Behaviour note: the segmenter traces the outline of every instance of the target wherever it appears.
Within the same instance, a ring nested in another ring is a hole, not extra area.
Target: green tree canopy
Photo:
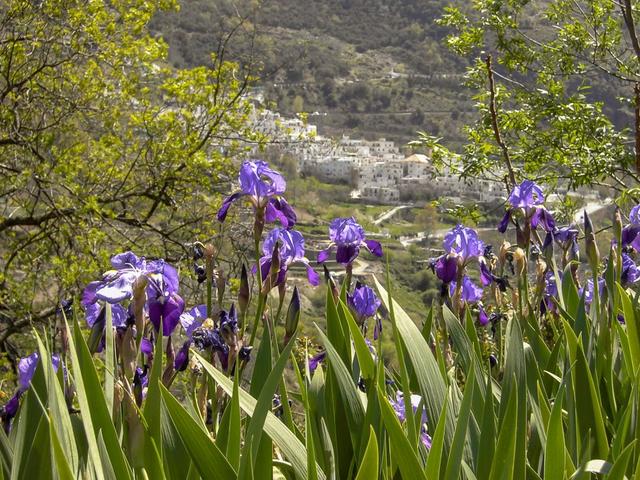
[[[168,48],[162,39],[151,36],[146,25],[157,10],[177,8],[174,0],[114,0],[109,2],[70,0],[0,0],[0,292],[0,349],[10,335],[33,322],[50,318],[60,300],[73,287],[79,287],[105,265],[110,253],[127,249],[176,260],[185,254],[184,244],[204,232],[214,232],[216,190],[226,176],[230,155],[244,146],[243,139],[251,137],[247,121],[251,106],[243,95],[250,79],[224,58],[222,48],[212,59],[212,67],[175,70],[166,63]]]
[[[598,185],[621,194],[637,184],[640,149],[633,146],[640,137],[637,132],[639,120],[634,120],[633,110],[640,108],[640,52],[636,26],[640,20],[640,5],[638,1],[584,0],[521,1],[479,0],[462,6],[447,8],[440,22],[452,31],[447,40],[448,46],[460,55],[475,59],[467,72],[466,83],[475,93],[476,108],[479,114],[477,121],[465,129],[469,141],[461,155],[455,156],[439,148],[435,150],[441,159],[456,158],[461,174],[471,177],[481,175],[512,185],[514,177],[526,176],[553,184],[560,182],[571,188],[587,185]],[[423,143],[437,148],[437,139],[424,132],[421,137]]]

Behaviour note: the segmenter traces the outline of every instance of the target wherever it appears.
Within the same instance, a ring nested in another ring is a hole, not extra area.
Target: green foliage
[[[637,2],[615,2],[596,0],[579,1],[565,0],[522,2],[499,2],[483,0],[466,5],[447,7],[438,23],[450,29],[446,42],[452,51],[473,61],[467,70],[466,85],[474,91],[477,120],[465,128],[468,141],[461,154],[447,153],[429,131],[421,134],[419,144],[436,147],[437,158],[456,164],[463,176],[471,178],[481,176],[508,182],[509,162],[515,167],[515,173],[553,185],[560,184],[571,189],[585,185],[606,185],[609,191],[623,192],[638,180],[633,148],[635,127],[632,108],[640,102],[634,91],[638,76],[639,54],[636,26],[640,19]]]
[[[464,323],[445,306],[439,307],[421,332],[388,290],[375,283],[388,312],[400,368],[395,372],[367,347],[363,335],[342,298],[327,290],[327,334],[319,333],[327,353],[326,364],[311,374],[305,360],[301,367],[292,352],[293,340],[280,349],[276,331],[263,330],[259,359],[267,365],[252,382],[257,398],[241,387],[242,368],[234,374],[222,371],[194,350],[194,395],[198,384],[210,387],[220,413],[220,422],[209,423],[200,415],[197,396],[180,400],[168,389],[161,375],[164,345],[158,340],[145,398],[138,405],[118,367],[113,378],[100,379],[80,327],[67,325],[68,351],[66,370],[56,373],[50,362],[39,362],[30,389],[26,392],[9,436],[0,433],[2,477],[20,478],[32,473],[33,459],[39,459],[38,478],[185,478],[210,478],[251,478],[266,453],[281,474],[293,478],[467,478],[517,479],[527,474],[537,478],[573,478],[606,473],[611,478],[632,478],[640,473],[637,447],[640,431],[634,414],[640,407],[639,372],[633,356],[640,343],[635,327],[640,319],[640,307],[620,285],[604,294],[600,308],[594,303],[584,322],[584,299],[568,293],[576,286],[568,273],[558,313],[539,317],[534,312],[512,313],[503,335],[492,337],[500,354],[494,366],[489,365],[478,343],[484,337],[467,316]],[[277,390],[292,400],[291,408],[305,417],[303,421],[291,423],[285,415],[272,413],[272,397]],[[50,346],[36,334],[41,359],[50,357]],[[410,399],[414,391],[421,395],[417,406],[409,400],[399,418],[400,399]],[[541,322],[555,322],[556,329],[550,338],[541,331]],[[283,373],[292,358],[295,378],[287,381]],[[624,312],[625,325],[620,325],[611,313]],[[274,445],[263,451],[262,440],[268,437]],[[425,448],[421,437],[431,435],[429,448]],[[393,387],[385,379],[396,378]]]
[[[167,65],[167,45],[162,39],[149,35],[147,24],[158,10],[176,8],[172,0],[147,0],[103,2],[61,1],[5,1],[0,2],[0,183],[0,312],[0,345],[15,332],[29,327],[30,323],[50,320],[60,300],[88,281],[87,275],[106,260],[114,248],[144,248],[149,255],[178,259],[189,252],[184,244],[215,230],[211,213],[219,199],[212,194],[228,174],[228,155],[243,149],[242,139],[255,137],[248,129],[249,104],[241,97],[250,79],[238,74],[238,66],[214,55],[212,68],[175,69]]]

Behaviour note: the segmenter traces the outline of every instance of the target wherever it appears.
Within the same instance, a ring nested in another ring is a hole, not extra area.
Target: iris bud
[[[587,211],[585,209],[584,214],[584,221],[585,241],[586,247],[587,257],[589,261],[591,268],[595,275],[597,272],[600,257],[597,245],[595,239],[595,235],[593,225]]]
[[[92,327],[88,341],[89,350],[93,355],[98,349],[105,332],[106,316],[105,309],[106,308],[102,307],[99,314]]]
[[[298,290],[296,285],[293,291],[292,297],[287,311],[285,326],[285,344],[287,344],[296,331],[299,322],[300,314],[300,299]]]
[[[189,363],[189,349],[191,342],[189,339],[183,345],[176,356],[174,362],[174,369],[177,371],[185,371]]]
[[[613,225],[614,231],[614,239],[620,244],[622,235],[623,225],[622,217],[620,207],[616,206]]]
[[[225,290],[226,284],[226,278],[222,270],[218,270],[216,277],[216,286],[218,301],[218,305],[222,305],[223,298]]]
[[[239,316],[241,323],[245,316],[248,306],[250,297],[249,282],[246,267],[243,263],[241,273],[240,284],[238,294],[238,304]]]

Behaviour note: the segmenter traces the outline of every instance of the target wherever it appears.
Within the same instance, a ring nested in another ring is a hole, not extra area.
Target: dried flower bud
[[[506,258],[511,246],[510,242],[504,241],[503,242],[499,251],[498,258],[499,262],[503,265],[505,264],[507,259]]]
[[[516,271],[518,275],[522,275],[524,273],[527,261],[526,254],[522,248],[519,247],[514,250],[513,254],[513,258],[516,266]]]
[[[547,266],[546,262],[539,257],[536,262],[536,289],[538,294],[540,294],[545,290],[545,285]]]
[[[135,373],[137,353],[136,342],[133,333],[133,326],[128,326],[122,338],[121,355],[126,377],[132,379]]]
[[[199,242],[195,242],[193,246],[193,260],[196,261],[204,257],[204,245]]]
[[[204,265],[194,264],[194,272],[196,276],[198,284],[204,283],[206,280],[206,269]]]

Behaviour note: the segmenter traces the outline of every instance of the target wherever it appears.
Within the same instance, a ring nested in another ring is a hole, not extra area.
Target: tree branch
[[[485,62],[487,67],[490,97],[490,105],[489,105],[493,130],[496,141],[501,149],[511,184],[509,188],[513,188],[517,183],[510,156],[508,149],[502,138],[498,123],[496,103],[496,93],[492,67],[492,60],[491,55],[487,55]]]

